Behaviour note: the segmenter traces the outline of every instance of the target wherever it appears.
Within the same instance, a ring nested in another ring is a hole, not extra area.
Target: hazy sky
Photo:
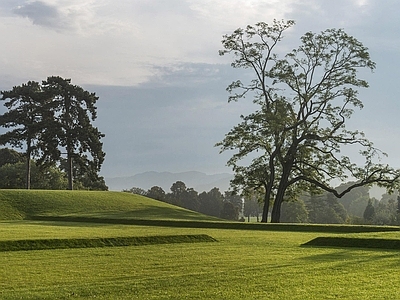
[[[227,103],[228,93],[224,90],[230,82],[244,76],[245,71],[231,69],[229,57],[218,57],[222,36],[238,28],[261,21],[269,23],[274,19],[294,19],[297,25],[287,33],[283,42],[290,47],[297,47],[300,36],[308,31],[318,32],[330,28],[341,28],[361,41],[370,49],[371,57],[378,64],[375,73],[366,73],[364,77],[370,84],[370,88],[360,92],[365,108],[355,114],[349,126],[362,130],[375,145],[390,155],[386,161],[396,168],[400,168],[400,109],[398,91],[400,76],[398,57],[400,50],[400,1],[394,0],[208,0],[47,0],[40,1],[0,0],[1,53],[0,58],[0,90],[8,90],[29,80],[40,81],[52,75],[62,76],[99,96],[97,126],[106,136],[103,141],[106,158],[101,174],[106,177],[126,176],[148,171],[163,171],[178,172],[194,170],[210,174],[231,171],[225,165],[230,153],[220,155],[214,144],[222,139],[232,126],[239,123],[239,115],[251,111],[250,98],[238,103]]]

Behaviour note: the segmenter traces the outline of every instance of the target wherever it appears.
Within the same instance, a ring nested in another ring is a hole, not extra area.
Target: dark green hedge
[[[133,246],[160,244],[183,243],[214,242],[217,240],[207,235],[170,235],[168,236],[155,236],[133,237],[94,238],[92,239],[48,239],[26,240],[16,240],[0,241],[0,251],[12,251],[35,250],[57,249],[80,248],[110,247]]]
[[[394,239],[389,239],[367,238],[356,238],[334,237],[318,237],[302,245],[304,246],[327,247],[335,247],[344,248],[348,247],[359,248],[385,249],[391,249],[400,250],[400,240]]]

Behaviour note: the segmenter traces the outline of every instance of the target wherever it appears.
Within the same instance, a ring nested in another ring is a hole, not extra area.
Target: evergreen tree
[[[371,198],[368,202],[368,203],[363,214],[363,217],[365,221],[369,223],[372,222],[375,216],[375,209],[373,205],[372,206],[372,201]]]

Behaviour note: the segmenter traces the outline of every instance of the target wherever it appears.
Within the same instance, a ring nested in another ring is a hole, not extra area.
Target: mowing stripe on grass
[[[16,240],[0,241],[0,251],[17,251],[36,250],[57,249],[80,248],[110,247],[135,246],[161,244],[184,243],[212,242],[216,242],[215,239],[207,235],[203,234],[204,235],[179,235],[157,236],[131,237],[100,238],[86,239],[48,239],[26,240]]]
[[[400,250],[400,240],[393,239],[361,238],[356,238],[334,237],[318,237],[304,244],[301,246],[329,247],[336,247],[340,248],[347,247],[360,248],[383,249],[389,249]]]

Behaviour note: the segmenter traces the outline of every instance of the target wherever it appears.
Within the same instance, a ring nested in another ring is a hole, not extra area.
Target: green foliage
[[[220,215],[223,205],[223,200],[224,200],[223,196],[219,190],[218,188],[214,188],[207,192],[203,192],[199,194],[199,200],[200,204],[199,211],[200,212],[204,214],[216,217],[220,217]]]
[[[373,205],[372,204],[372,200],[369,200],[364,212],[363,215],[364,220],[369,223],[374,219],[375,215],[375,209]]]
[[[304,203],[302,200],[300,200],[296,201],[282,202],[281,222],[288,223],[307,223],[308,221],[308,212]]]
[[[52,76],[41,84],[37,82],[30,81],[9,91],[3,91],[1,100],[7,101],[4,104],[9,111],[0,116],[0,127],[13,128],[0,136],[0,144],[8,144],[20,148],[25,146],[26,150],[25,156],[26,162],[26,187],[30,189],[31,177],[31,158],[37,158],[37,164],[43,166],[56,165],[66,170],[68,181],[68,188],[73,190],[73,180],[85,188],[107,190],[104,179],[98,176],[105,154],[102,150],[101,138],[105,136],[95,127],[90,123],[96,119],[96,108],[95,104],[98,98],[94,93],[89,93],[78,86],[72,85],[70,79]],[[61,157],[63,151],[68,155],[65,160]]]
[[[358,217],[363,217],[364,210],[368,203],[370,199],[369,194],[369,186],[362,186],[353,189],[344,195],[339,199],[339,203],[340,203],[344,206],[348,213],[350,215]],[[340,193],[354,184],[356,182],[347,182],[349,183],[342,184],[336,188],[338,191]]]
[[[373,183],[393,188],[400,172],[378,162],[381,153],[359,130],[351,131],[345,128],[345,123],[352,115],[355,108],[362,108],[362,103],[358,96],[358,89],[368,87],[368,83],[359,77],[359,69],[375,69],[375,64],[370,58],[367,48],[360,42],[340,29],[329,29],[319,33],[308,32],[302,36],[299,47],[286,54],[283,58],[279,58],[275,49],[282,39],[285,31],[294,25],[294,21],[274,21],[272,25],[261,22],[224,36],[222,42],[224,49],[220,51],[220,55],[233,54],[232,67],[250,69],[255,77],[248,83],[237,80],[226,88],[230,94],[229,101],[235,101],[249,96],[257,106],[256,111],[246,116],[242,116],[242,122],[234,127],[217,146],[223,151],[232,150],[236,151],[228,162],[235,172],[233,183],[237,190],[256,190],[265,192],[263,215],[262,221],[267,222],[270,204],[272,203],[271,222],[279,222],[284,199],[294,199],[305,191],[313,193],[323,190],[341,197],[355,188]],[[350,157],[340,155],[344,147],[356,148],[366,161],[362,167],[352,163]],[[356,178],[357,182],[340,192],[330,185],[333,180],[344,180],[349,176]],[[248,165],[242,165],[242,160],[249,157],[253,159]]]
[[[64,173],[56,167],[48,165],[44,167],[38,167],[33,160],[31,163],[31,178],[30,187],[33,189],[44,189],[61,190],[67,188],[67,181]],[[20,162],[12,164],[6,164],[0,167],[0,188],[5,189],[21,189],[25,187],[25,178],[26,166],[25,162]]]
[[[147,191],[146,196],[153,199],[157,200],[164,201],[166,196],[165,192],[161,187],[157,186],[153,186]]]
[[[12,149],[4,148],[0,148],[0,167],[1,167],[6,164],[14,164],[20,162],[24,162],[25,160],[23,154]]]
[[[224,201],[232,202],[239,212],[241,209],[241,197],[229,193],[225,193],[225,198],[221,193],[218,188],[214,188],[207,192],[199,193],[192,188],[188,188],[185,183],[181,181],[174,182],[170,189],[171,193],[165,193],[161,187],[154,186],[146,192],[144,189],[134,187],[128,190],[123,191],[146,196],[150,198],[166,202],[178,206],[194,211],[196,211],[211,216],[220,217]]]
[[[40,138],[46,130],[45,128],[52,113],[48,106],[49,100],[48,96],[44,94],[39,83],[30,81],[28,83],[17,86],[9,91],[1,91],[2,96],[0,100],[6,101],[3,105],[9,110],[0,116],[0,126],[6,128],[13,128],[0,136],[0,144],[4,145],[7,144],[20,148],[25,146],[26,150],[25,155],[26,162],[25,183],[25,188],[30,189],[30,165],[32,155],[38,155],[40,151],[44,150],[43,146],[40,142]]]
[[[348,216],[346,209],[339,203],[337,198],[330,194],[324,194],[320,195],[313,195],[306,199],[306,203],[307,209],[309,213],[309,220],[311,223],[324,224],[341,224],[346,223]]]
[[[239,218],[239,210],[238,208],[234,206],[234,204],[228,201],[226,201],[223,203],[223,207],[221,211],[220,217],[227,220],[232,220],[237,221]]]
[[[255,196],[256,195],[247,195],[244,199],[244,207],[243,212],[244,216],[248,218],[249,221],[250,217],[255,217],[257,218],[257,222],[259,221],[259,217],[262,211],[261,205],[259,201]]]

